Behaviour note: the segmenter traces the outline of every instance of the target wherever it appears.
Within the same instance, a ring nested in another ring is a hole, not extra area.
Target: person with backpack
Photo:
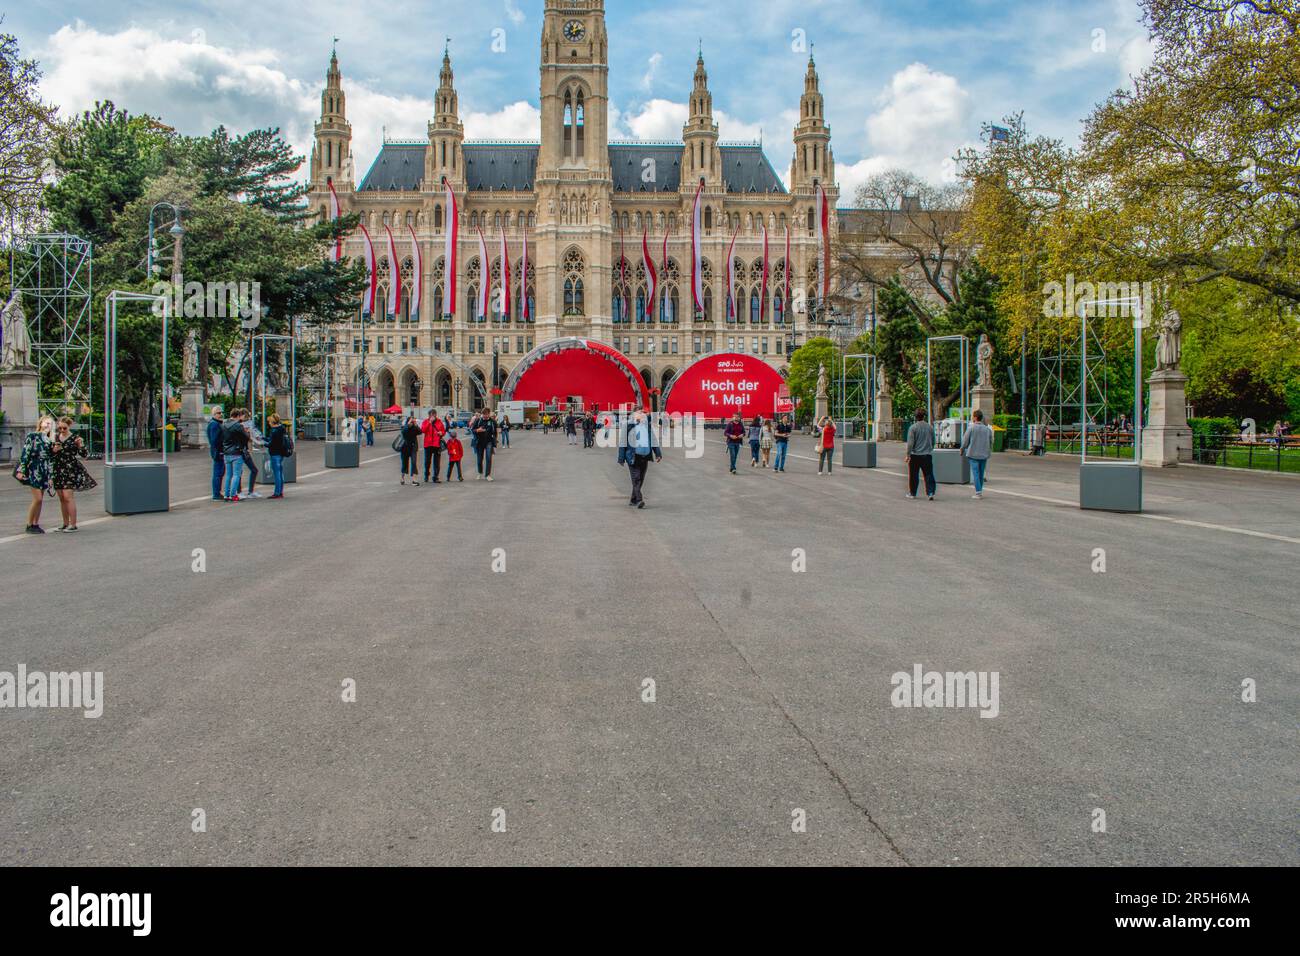
[[[981,499],[988,461],[990,457],[993,440],[992,430],[984,421],[983,410],[977,409],[972,412],[972,421],[963,436],[961,447],[962,456],[966,458],[969,464],[974,490],[973,499]]]
[[[270,431],[267,445],[268,457],[274,483],[274,491],[271,500],[282,500],[284,496],[284,460],[294,454],[294,446],[288,428],[277,414],[272,414],[268,420]]]
[[[451,481],[453,468],[457,475],[457,480],[463,482],[463,477],[461,461],[464,455],[464,449],[455,429],[451,428],[447,433],[448,437],[447,442],[448,464],[446,479],[447,483]]]
[[[419,486],[419,479],[418,464],[416,459],[418,443],[422,433],[420,426],[416,424],[414,416],[410,416],[402,426],[394,443],[401,456],[401,484],[405,486],[408,473],[412,479],[412,485]]]

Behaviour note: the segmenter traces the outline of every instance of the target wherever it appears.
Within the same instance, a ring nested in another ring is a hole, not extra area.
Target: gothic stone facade
[[[787,190],[758,145],[720,144],[703,57],[698,61],[681,143],[610,143],[607,132],[609,51],[603,0],[547,0],[540,44],[541,139],[536,143],[466,142],[450,58],[445,53],[427,140],[386,143],[363,179],[356,183],[345,92],[336,55],[331,57],[311,161],[310,202],[322,217],[328,214],[331,181],[345,213],[358,212],[374,239],[379,263],[381,304],[394,277],[383,226],[390,225],[398,244],[400,281],[409,289],[412,269],[407,223],[415,229],[424,262],[423,300],[417,314],[386,315],[386,306],[330,332],[342,376],[354,381],[362,361],[380,405],[482,405],[497,352],[499,384],[531,349],[557,337],[578,336],[613,344],[631,358],[651,389],[662,388],[691,361],[711,352],[738,350],[761,356],[782,372],[806,314],[800,297],[815,288],[815,184],[824,183],[832,208],[832,236],[840,229],[833,157],[815,63],[808,61]],[[707,290],[703,314],[693,314],[690,286],[690,212],[699,180],[704,179],[703,254]],[[477,314],[476,294],[485,280],[499,288],[501,231],[508,242],[515,288],[511,315]],[[444,176],[456,192],[461,218],[456,302],[446,300]],[[660,259],[665,231],[670,238],[660,306],[648,315],[640,245],[643,231],[649,232],[653,258]],[[724,261],[736,230],[736,315],[729,314]],[[766,302],[760,302],[763,223],[768,226],[771,269]],[[530,266],[524,287],[517,274],[524,230],[528,234]],[[619,262],[625,250],[631,307],[623,314]],[[793,311],[780,299],[785,268],[792,267]],[[520,293],[525,289],[532,305],[530,321],[523,322]],[[345,255],[361,256],[360,236],[346,240]],[[478,230],[486,239],[489,262],[480,262]],[[787,226],[793,263],[784,261]]]

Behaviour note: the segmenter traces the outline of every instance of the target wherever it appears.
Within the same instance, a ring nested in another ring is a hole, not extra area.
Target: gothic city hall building
[[[546,2],[541,45],[539,142],[467,142],[449,53],[444,55],[426,139],[385,142],[363,178],[356,182],[343,79],[336,53],[330,60],[311,160],[310,203],[321,217],[358,212],[362,226],[344,240],[342,255],[364,261],[371,242],[379,289],[350,322],[328,331],[340,380],[365,387],[376,405],[479,407],[509,397],[608,404],[620,394],[619,381],[633,384],[637,399],[654,406],[684,370],[712,356],[739,357],[782,375],[815,297],[819,241],[818,187],[825,191],[830,237],[840,229],[832,150],[815,63],[809,58],[794,136],[788,189],[758,144],[720,143],[703,55],[698,60],[681,142],[611,142],[608,133],[609,43],[602,0],[553,0]],[[701,308],[694,303],[692,222],[699,191]],[[503,247],[510,276],[510,296],[502,295]],[[401,284],[397,313],[388,311],[393,283]],[[553,361],[575,348],[589,361]],[[448,231],[454,227],[454,276],[450,274]],[[725,268],[730,250],[735,272]]]

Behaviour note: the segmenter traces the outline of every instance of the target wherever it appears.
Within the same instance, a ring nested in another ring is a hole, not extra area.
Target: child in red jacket
[[[456,436],[456,432],[453,430],[448,433],[447,447],[448,455],[448,467],[446,480],[450,482],[453,468],[456,472],[458,480],[463,482],[463,477],[461,463],[464,453],[463,445]]]

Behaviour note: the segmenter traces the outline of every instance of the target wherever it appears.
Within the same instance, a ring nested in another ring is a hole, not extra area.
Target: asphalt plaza
[[[1289,597],[1300,547],[1300,499],[1294,479],[1188,468],[1147,475],[1147,516],[1079,512],[1074,462],[996,456],[984,501],[944,485],[936,502],[904,500],[900,445],[882,445],[880,469],[816,477],[810,439],[795,443],[786,475],[742,465],[731,477],[718,444],[693,460],[677,449],[649,471],[644,512],[627,508],[628,478],[611,451],[568,446],[561,435],[517,434],[497,460],[496,481],[403,488],[385,442],[364,450],[361,470],[324,471],[319,444],[300,442],[300,481],[284,501],[210,502],[203,453],[177,455],[172,473],[172,513],[107,519],[85,495],[79,536],[3,537],[3,667],[104,673],[103,716],[41,709],[0,710],[0,745],[9,758],[0,807],[3,859],[10,864],[418,863],[1295,864],[1297,613]],[[893,706],[891,675],[923,670],[1000,675],[997,717],[968,708]],[[18,532],[26,496],[8,481],[0,505]],[[1242,681],[1256,682],[1256,702],[1242,701]],[[1096,548],[1106,552],[1106,573],[1092,571]],[[194,809],[204,810],[206,832],[191,829]],[[495,550],[504,550],[505,573],[491,571]],[[343,682],[355,681],[356,702],[342,700]]]

